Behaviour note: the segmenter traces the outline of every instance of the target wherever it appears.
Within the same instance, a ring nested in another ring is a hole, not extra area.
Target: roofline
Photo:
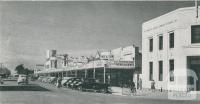
[[[187,10],[195,9],[194,5],[193,7],[189,7],[179,8],[167,13],[162,15],[149,20],[142,23],[142,25],[144,25],[152,22],[157,20],[158,19],[162,18],[169,15],[182,11]],[[198,6],[199,8],[198,9],[200,10],[200,6]]]

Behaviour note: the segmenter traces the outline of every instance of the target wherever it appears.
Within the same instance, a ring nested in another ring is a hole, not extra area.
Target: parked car
[[[45,76],[39,76],[38,79],[38,81],[41,81],[42,83],[42,81],[44,77]]]
[[[42,82],[46,83],[50,83],[51,81],[52,79],[53,81],[53,77],[44,77],[42,80]]]
[[[46,83],[49,83],[51,81],[51,77],[47,77],[46,80],[45,84]]]
[[[17,83],[18,77],[10,76],[1,80],[6,81],[16,81]]]
[[[65,86],[69,88],[70,88],[70,84],[74,82],[73,81],[77,78],[71,78],[69,79],[68,79],[66,83],[63,85]]]
[[[26,75],[19,75],[17,82],[19,86],[19,84],[28,84],[28,76]]]
[[[72,78],[75,78],[73,77],[63,77],[62,82],[61,80],[61,85],[64,86],[66,86],[67,81]]]
[[[30,75],[30,80],[33,81],[37,80],[38,78],[38,77],[34,75]]]
[[[109,84],[106,84],[98,82],[97,81],[96,79],[82,79],[81,81],[79,80],[81,82],[76,82],[75,85],[74,83],[72,87],[75,89],[77,89],[81,91],[92,90],[96,92],[106,93],[109,92]]]
[[[81,84],[82,83],[82,79],[80,78],[74,78],[71,83],[68,84],[68,87],[74,89],[75,87],[74,86],[78,85],[76,84]]]
[[[53,84],[55,84],[57,80],[57,78],[55,77],[50,77],[48,81],[48,83]]]

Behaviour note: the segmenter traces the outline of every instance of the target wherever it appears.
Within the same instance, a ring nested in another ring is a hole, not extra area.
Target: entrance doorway
[[[188,68],[192,70],[196,73],[198,80],[196,82],[196,90],[199,91],[200,91],[200,56],[188,56],[187,59]]]

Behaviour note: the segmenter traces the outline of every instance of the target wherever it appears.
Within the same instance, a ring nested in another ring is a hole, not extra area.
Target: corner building
[[[154,80],[156,84],[155,85],[156,89],[175,90],[180,89],[186,92],[192,84],[196,88],[191,90],[200,90],[200,17],[196,18],[197,12],[195,7],[187,7],[185,8],[180,8],[178,9],[158,17],[143,23],[142,28],[142,70],[143,88],[150,88],[152,80]],[[174,73],[181,73],[182,77],[178,82],[180,86],[175,86],[180,88],[173,89],[169,89],[168,85],[173,85],[177,84],[178,76]],[[190,69],[196,73],[198,80],[194,78],[189,76],[188,69]],[[200,14],[200,8],[197,13]]]

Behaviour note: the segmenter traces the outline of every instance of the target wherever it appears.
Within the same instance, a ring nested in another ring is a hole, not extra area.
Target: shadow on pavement
[[[0,86],[0,91],[50,91],[50,90],[40,86],[36,85],[30,85],[32,84],[28,85],[21,85],[7,86]]]

